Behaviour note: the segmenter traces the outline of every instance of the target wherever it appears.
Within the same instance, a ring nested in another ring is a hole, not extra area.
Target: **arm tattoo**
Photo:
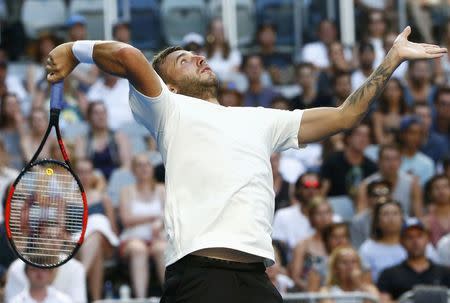
[[[343,106],[344,112],[349,114],[349,117],[357,117],[357,120],[352,122],[356,123],[362,118],[367,111],[370,105],[382,91],[390,77],[397,67],[399,65],[391,58],[393,57],[388,54],[382,63],[369,77],[364,84],[351,94],[344,103]]]

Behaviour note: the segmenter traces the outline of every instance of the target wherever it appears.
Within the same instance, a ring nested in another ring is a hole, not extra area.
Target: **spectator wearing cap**
[[[404,293],[410,290],[416,285],[420,284],[431,285],[440,285],[450,287],[450,269],[446,267],[436,264],[426,256],[426,249],[429,244],[429,235],[427,230],[420,220],[416,218],[411,218],[403,225],[401,233],[400,241],[407,254],[406,260],[394,266],[386,268],[381,274],[377,284],[379,289],[382,294],[382,298],[387,301],[396,300]]]
[[[392,190],[390,183],[384,180],[375,180],[368,184],[367,186],[368,208],[362,212],[354,216],[351,221],[350,229],[352,244],[355,248],[359,248],[364,241],[370,237],[370,230],[372,222],[373,216],[373,210],[375,206],[379,203],[383,203],[391,199]]]
[[[261,57],[257,54],[249,54],[245,59],[243,63],[243,69],[246,76],[248,80],[249,85],[247,90],[244,94],[244,106],[258,106],[269,107],[271,100],[279,94],[269,86],[264,85],[262,78],[264,70],[263,63]]]
[[[440,162],[449,151],[449,143],[448,139],[444,136],[438,133],[432,129],[432,111],[431,107],[427,104],[423,103],[416,103],[413,108],[414,114],[418,116],[422,122],[423,134],[422,139],[422,143],[420,149],[421,153],[422,152],[433,160],[436,165]]]
[[[333,153],[325,160],[321,169],[321,176],[323,180],[323,193],[329,196],[347,196],[352,197],[356,194],[358,186],[363,179],[376,172],[377,168],[376,164],[364,155],[364,151],[370,142],[370,127],[365,124],[361,124],[346,133],[344,138],[345,144],[344,150]]]
[[[399,138],[402,157],[402,162],[400,169],[405,172],[413,174],[419,178],[421,185],[425,184],[434,174],[435,170],[433,160],[424,154],[419,150],[422,144],[423,132],[423,124],[418,116],[405,116],[401,121],[399,131]]]
[[[195,32],[190,32],[183,37],[182,42],[182,46],[185,50],[190,51],[196,54],[200,54],[203,53],[204,49],[204,38],[199,34]]]
[[[124,19],[118,19],[114,24],[112,28],[113,39],[117,41],[129,44],[131,44],[131,33],[130,28],[129,21]]]
[[[77,65],[71,74],[79,83],[78,89],[84,92],[86,92],[91,85],[95,83],[95,82],[99,76],[99,69],[94,65],[83,63]],[[66,26],[68,33],[68,38],[69,42],[74,42],[78,40],[87,40],[87,20],[83,15],[75,14],[69,17],[66,22]]]
[[[376,180],[386,180],[392,185],[392,197],[401,204],[405,217],[412,216],[421,217],[423,213],[423,205],[422,190],[420,186],[418,177],[412,175],[400,170],[401,160],[401,155],[400,148],[396,145],[391,144],[387,145],[382,145],[378,152],[378,165],[379,171],[364,180],[358,190],[358,195],[356,201],[357,213],[361,212],[368,208],[367,185]]]
[[[437,245],[437,243],[445,234],[450,233],[450,180],[444,175],[440,174],[432,177],[425,185],[425,195],[430,207],[430,211],[428,215],[424,217],[423,221],[430,233],[430,240],[433,245]]]
[[[14,303],[33,303],[37,302],[48,303],[69,303],[73,302],[71,298],[67,295],[56,289],[50,286],[53,279],[57,270],[55,269],[45,269],[34,267],[29,265],[25,265],[25,272],[27,279],[29,283],[29,286],[16,296],[9,302]]]
[[[375,51],[374,47],[371,43],[361,42],[358,49],[359,63],[359,68],[352,73],[352,79],[351,77],[352,85],[352,90],[355,90],[361,86],[372,73],[374,71]]]
[[[292,63],[291,54],[279,52],[276,47],[277,34],[277,30],[275,25],[271,23],[263,23],[258,28],[256,36],[258,45],[257,49],[262,59],[265,68],[270,74],[272,81],[275,85],[284,84],[290,81],[289,76],[292,70],[289,69]]]

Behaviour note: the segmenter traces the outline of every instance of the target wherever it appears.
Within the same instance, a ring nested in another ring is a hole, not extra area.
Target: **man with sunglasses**
[[[372,214],[374,206],[379,203],[383,203],[387,201],[391,198],[391,185],[388,181],[382,180],[377,180],[368,184],[367,188],[367,192],[369,207],[362,212],[353,217],[351,221],[350,229],[352,245],[356,248],[359,248],[364,241],[370,237],[370,231],[372,223]]]

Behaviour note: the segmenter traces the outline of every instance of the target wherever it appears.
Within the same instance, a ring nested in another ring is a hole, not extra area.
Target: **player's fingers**
[[[447,49],[446,48],[442,48],[438,47],[440,48],[426,48],[426,52],[430,54],[443,54],[447,52]]]

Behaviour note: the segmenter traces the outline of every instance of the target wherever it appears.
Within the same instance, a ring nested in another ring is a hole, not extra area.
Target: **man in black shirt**
[[[408,256],[405,261],[395,266],[385,269],[381,274],[378,281],[378,287],[381,293],[382,301],[396,300],[405,292],[411,290],[414,286],[419,284],[424,285],[440,285],[450,287],[450,268],[445,267],[435,264],[425,257],[425,253],[426,247],[429,242],[429,236],[423,224],[417,218],[411,218],[405,224],[402,229],[401,236],[401,243],[407,252]]]
[[[364,151],[370,142],[370,129],[368,125],[361,124],[356,127],[345,134],[345,146],[344,151],[334,152],[326,159],[321,169],[321,176],[323,179],[323,193],[329,196],[342,196],[344,195],[352,197],[356,194],[357,189],[361,181],[377,171],[377,165],[364,155]]]

